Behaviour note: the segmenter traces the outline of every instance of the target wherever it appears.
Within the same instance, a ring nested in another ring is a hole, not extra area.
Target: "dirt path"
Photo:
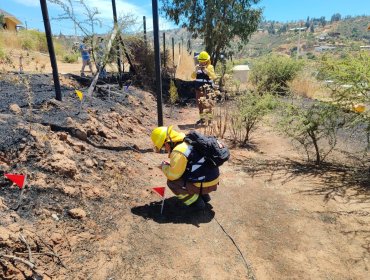
[[[352,200],[350,189],[344,195],[338,187],[337,193],[325,198],[324,194],[331,191],[323,180],[325,176],[299,170],[299,165],[291,161],[300,158],[285,139],[280,138],[267,129],[261,129],[254,138],[260,151],[232,150],[232,161],[222,167],[222,180],[218,191],[212,195],[211,206],[205,212],[190,213],[178,204],[175,198],[166,198],[163,217],[159,213],[160,209],[159,198],[149,192],[152,186],[164,186],[165,177],[153,166],[167,156],[150,153],[142,154],[137,158],[143,170],[139,172],[142,185],[137,187],[137,191],[142,200],[124,207],[117,229],[109,238],[100,242],[101,251],[97,268],[92,274],[94,279],[368,279],[370,234],[368,229],[370,203],[368,198],[361,202]],[[176,124],[193,123],[197,116],[195,108],[180,114]],[[238,247],[246,260],[246,265],[239,252]],[[167,197],[173,196],[167,189]],[[236,247],[227,234],[234,239]],[[333,184],[336,176],[331,175]],[[290,161],[283,159],[289,157]]]
[[[163,215],[160,215],[160,198],[151,192],[152,187],[165,185],[165,178],[157,166],[167,155],[153,153],[149,135],[156,122],[156,102],[152,95],[134,87],[123,93],[109,97],[97,94],[92,106],[78,115],[78,102],[72,87],[64,89],[64,102],[59,104],[50,98],[52,76],[36,75],[30,85],[34,92],[32,109],[27,106],[27,93],[22,86],[13,82],[14,75],[10,75],[7,80],[1,81],[0,107],[0,171],[29,174],[30,187],[25,191],[22,207],[18,210],[12,209],[20,191],[0,176],[0,254],[28,257],[27,248],[17,237],[22,233],[30,244],[37,268],[44,279],[116,279],[357,279],[368,279],[370,244],[370,202],[368,186],[362,186],[334,165],[319,169],[309,166],[293,148],[289,141],[279,136],[267,125],[259,128],[253,136],[251,148],[232,148],[232,159],[221,168],[221,183],[206,211],[192,212],[180,205],[168,189]],[[2,257],[0,261],[0,279],[31,279],[32,272],[26,265]],[[176,118],[169,119],[165,107],[165,125],[175,124],[187,131],[198,118],[196,109],[189,107],[176,112]],[[50,249],[58,254],[65,265],[50,255]],[[71,209],[79,210],[80,217],[71,216]]]

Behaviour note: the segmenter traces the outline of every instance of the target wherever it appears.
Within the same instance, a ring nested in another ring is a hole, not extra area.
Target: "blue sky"
[[[338,12],[343,15],[370,15],[370,0],[309,0],[305,1],[281,0],[262,0],[258,6],[264,7],[264,16],[266,20],[290,21],[293,20],[306,19],[307,16],[314,17],[319,17],[324,16],[329,20],[331,15]],[[34,28],[44,31],[39,0],[0,0],[0,8],[14,15],[25,24],[26,21],[29,28]],[[133,28],[138,30],[142,29],[142,17],[146,15],[147,21],[147,30],[152,29],[152,10],[151,5],[152,1],[148,0],[116,0],[118,15],[131,14],[138,18],[138,25]],[[112,26],[112,19],[111,0],[84,0],[92,7],[97,7],[101,14],[99,15],[103,22],[103,26],[100,32],[103,32]],[[51,20],[53,34],[59,34],[60,31],[65,34],[74,34],[73,24],[67,21],[63,22]],[[63,12],[58,6],[48,3],[50,18],[56,17]],[[161,17],[159,25],[161,30],[174,27],[174,25]],[[77,13],[83,11],[77,8]]]
[[[328,21],[334,13],[339,13],[343,16],[350,15],[354,16],[357,15],[370,15],[370,0],[305,0],[301,1],[285,0],[262,0],[259,5],[264,7],[264,16],[267,20],[288,21],[303,19],[305,19],[309,16],[319,18],[317,17],[325,16]]]

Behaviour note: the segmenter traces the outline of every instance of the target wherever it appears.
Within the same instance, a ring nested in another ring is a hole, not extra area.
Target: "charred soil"
[[[19,173],[28,175],[28,183],[20,197],[21,191],[2,176],[0,180],[0,279],[368,279],[370,265],[370,201],[368,181],[356,181],[353,170],[339,164],[319,168],[306,164],[287,139],[280,136],[268,126],[261,127],[253,137],[254,149],[233,147],[231,160],[221,167],[221,184],[204,211],[193,211],[181,205],[167,189],[163,215],[160,214],[161,198],[151,192],[152,187],[165,186],[165,179],[157,166],[167,155],[153,153],[149,135],[156,124],[156,101],[151,94],[134,87],[107,95],[95,92],[91,105],[86,102],[79,113],[79,100],[73,90],[80,86],[64,76],[63,81],[63,102],[54,100],[51,75],[10,75],[2,76],[0,83],[0,167],[1,173]],[[196,107],[177,108],[170,118],[165,107],[165,125],[173,124],[185,132],[192,128],[198,117]]]

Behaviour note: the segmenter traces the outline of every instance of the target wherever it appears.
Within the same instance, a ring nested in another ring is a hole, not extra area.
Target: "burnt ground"
[[[68,260],[60,261],[68,256],[80,262],[90,255],[92,248],[89,243],[115,228],[115,215],[120,215],[114,210],[130,197],[130,192],[119,192],[135,175],[135,154],[152,151],[151,145],[139,146],[138,138],[148,134],[155,123],[155,103],[151,95],[133,88],[123,94],[106,97],[94,98],[91,106],[79,114],[79,101],[74,93],[73,80],[62,86],[63,102],[56,101],[52,96],[54,94],[51,75],[36,75],[28,76],[8,75],[0,84],[0,120],[1,124],[0,145],[1,172],[28,174],[29,185],[25,189],[21,205],[16,211],[12,210],[18,206],[20,191],[2,177],[0,182],[1,222],[0,231],[1,253],[23,257],[24,245],[19,239],[21,231],[35,254],[34,259],[39,274],[54,277],[59,277],[79,274],[82,267],[68,264]],[[20,269],[9,260],[2,260],[2,279],[21,279],[32,274],[30,269],[20,263]],[[72,218],[68,211],[75,208],[81,209],[82,216],[88,215],[87,224]],[[8,110],[13,103],[19,105],[12,111]],[[106,211],[110,213],[109,217],[101,214]],[[90,250],[83,250],[86,245]],[[16,227],[9,231],[10,226]]]
[[[151,187],[164,185],[165,179],[156,165],[167,156],[153,153],[149,137],[151,129],[156,126],[156,102],[151,94],[134,87],[107,96],[103,90],[95,94],[91,105],[86,102],[79,114],[79,101],[73,90],[81,85],[67,77],[63,77],[63,102],[54,101],[51,75],[20,76],[9,74],[0,79],[0,172],[28,174],[28,184],[20,197],[21,191],[4,178],[0,176],[0,279],[344,279],[367,279],[370,267],[370,231],[370,205],[368,167],[352,168],[357,159],[344,157],[344,152],[338,152],[325,167],[318,168],[302,161],[302,154],[295,151],[288,140],[280,136],[269,125],[264,125],[254,134],[251,147],[233,147],[231,160],[221,168],[222,180],[218,191],[212,194],[212,200],[205,211],[195,212],[183,207],[167,190],[164,213],[160,215],[160,198],[151,192]],[[186,132],[198,118],[194,107],[176,109],[171,119],[165,107],[165,125],[174,124]],[[344,143],[343,148],[350,147]]]

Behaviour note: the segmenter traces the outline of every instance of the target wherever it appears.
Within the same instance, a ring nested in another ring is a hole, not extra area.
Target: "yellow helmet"
[[[202,51],[202,53],[201,51],[198,57],[198,61],[201,62],[205,62],[209,60],[210,60],[210,56],[209,55],[206,51]]]
[[[173,128],[173,126],[168,126],[170,127],[158,127],[153,130],[151,134],[151,139],[155,147],[159,150],[162,148],[165,142],[174,142],[174,143],[183,141],[184,137],[185,139],[185,134],[180,132],[177,132],[171,128]]]

